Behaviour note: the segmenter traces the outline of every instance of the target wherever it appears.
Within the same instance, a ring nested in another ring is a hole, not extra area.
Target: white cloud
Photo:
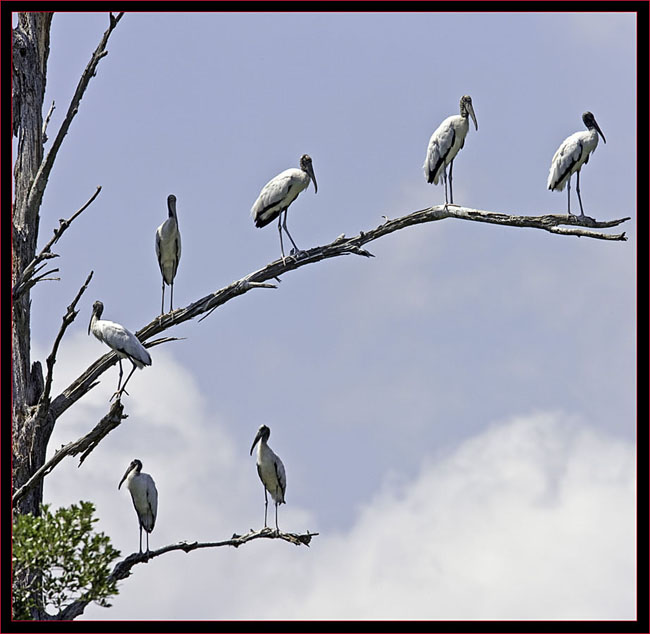
[[[109,611],[90,605],[83,618],[122,619],[607,619],[634,618],[635,594],[635,458],[633,445],[596,431],[565,415],[545,413],[494,424],[445,454],[433,448],[417,476],[407,481],[398,470],[387,476],[374,498],[362,507],[351,529],[317,536],[308,550],[277,542],[258,542],[237,550],[222,548],[193,554],[169,554],[135,569]],[[152,368],[140,373],[126,404],[132,416],[101,445],[79,471],[72,461],[49,479],[46,498],[62,504],[82,498],[95,500],[102,525],[125,556],[137,543],[137,524],[127,493],[115,489],[124,468],[136,454],[156,479],[161,499],[159,519],[151,540],[152,548],[184,539],[219,539],[261,524],[262,494],[251,463],[217,415],[207,411],[192,376],[175,362],[170,352],[160,349],[156,356],[156,377]],[[280,524],[288,530],[319,530],[310,510],[289,504],[280,509]]]
[[[265,618],[412,619],[607,619],[634,618],[635,541],[634,526],[634,451],[630,445],[595,433],[563,416],[546,414],[520,418],[493,427],[466,442],[450,455],[428,463],[413,482],[383,491],[363,509],[354,528],[347,534],[318,538],[313,557],[306,561],[290,592],[290,606],[270,599]]]

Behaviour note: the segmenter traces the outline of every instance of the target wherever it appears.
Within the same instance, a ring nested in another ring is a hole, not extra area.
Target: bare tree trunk
[[[52,13],[20,13],[18,26],[13,30],[13,132],[18,138],[18,149],[14,173],[15,183],[12,235],[12,253],[13,257],[12,280],[14,284],[22,272],[35,256],[38,234],[40,199],[36,205],[30,198],[30,192],[37,172],[43,160],[43,106]],[[43,376],[41,363],[30,364],[30,314],[31,302],[29,289],[14,300],[12,331],[13,371],[13,419],[12,438],[14,487],[20,487],[44,461],[46,445],[39,433],[36,419],[29,415],[30,408],[36,404],[43,390]],[[33,490],[21,503],[17,511],[37,514],[42,495],[42,485]]]

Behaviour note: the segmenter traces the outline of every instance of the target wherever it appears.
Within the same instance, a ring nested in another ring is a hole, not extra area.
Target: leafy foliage
[[[112,547],[108,535],[93,532],[93,524],[99,520],[92,517],[95,510],[93,503],[80,501],[79,505],[59,508],[53,515],[49,510],[49,505],[42,505],[40,517],[29,514],[16,515],[13,527],[13,606],[15,619],[30,619],[34,609],[39,610],[53,609],[58,613],[83,595],[103,607],[110,607],[109,598],[117,593],[117,581],[109,579],[110,572],[109,565],[121,553]],[[16,582],[27,578],[31,581],[26,584]]]

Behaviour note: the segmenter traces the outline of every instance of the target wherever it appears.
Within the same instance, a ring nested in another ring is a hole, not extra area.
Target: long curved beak
[[[605,139],[604,135],[599,127],[599,126],[595,120],[594,118],[594,124],[595,128],[600,135],[603,140],[604,143],[606,143],[606,139]]]
[[[471,103],[467,105],[467,107],[468,111],[475,125],[475,128],[477,132],[478,130],[478,126],[477,121],[473,107]]]
[[[317,184],[312,165],[310,163],[307,167],[307,171],[313,183],[314,187],[315,193],[317,193]]]
[[[93,313],[89,322],[88,329],[88,335],[90,335],[91,331],[91,327],[93,320],[93,319],[95,315],[94,310]]]
[[[118,491],[125,480],[130,472],[132,468],[132,467],[130,464],[123,476],[118,486]]]
[[[250,455],[252,455],[253,450],[258,442],[262,436],[261,432],[258,431],[251,447],[249,456]]]

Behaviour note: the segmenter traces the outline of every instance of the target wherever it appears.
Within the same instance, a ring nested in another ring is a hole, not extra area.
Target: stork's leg
[[[126,385],[133,374],[137,367],[134,362],[133,364],[132,362],[133,367],[126,380],[120,389],[114,394],[112,398],[116,396],[119,398],[122,393],[129,395],[129,394],[126,390]]]
[[[282,225],[285,231],[289,237],[296,251],[297,252],[301,252],[300,251],[292,237],[288,231],[286,223],[287,222],[287,218],[288,208],[284,213],[284,220]]]
[[[278,227],[280,239],[281,252],[283,261],[284,263],[285,257],[283,249],[282,230],[282,212],[280,212],[278,219]]]
[[[139,529],[140,533],[139,534],[139,552],[142,553],[142,527],[140,524]]]
[[[570,175],[569,178],[567,182],[567,194],[568,208],[568,212],[567,210],[568,215],[571,215],[570,208],[570,177],[571,179]]]
[[[581,218],[585,216],[583,209],[580,193],[579,180],[580,170],[578,170],[577,175],[577,180],[576,189],[579,201],[581,212],[580,216]]]
[[[164,278],[163,276],[162,285],[162,291],[161,310],[161,315],[165,314],[164,313],[164,299],[165,283]]]
[[[276,501],[275,506],[275,517],[276,529],[279,533],[278,520],[278,504]]]
[[[146,533],[146,551],[148,554],[150,549],[149,546],[148,538],[149,536],[149,532],[145,531]]]
[[[446,207],[449,201],[448,202],[447,183],[447,179],[446,166],[444,166],[443,169],[443,177],[445,192],[445,207]]]
[[[265,497],[265,508],[264,525],[265,529],[267,526],[267,515],[268,499],[266,487],[264,487]]]
[[[120,389],[120,388],[123,375],[123,370],[121,362],[121,358],[118,358],[119,368],[118,388],[117,389],[119,393]]]
[[[173,287],[174,283],[172,278],[170,296],[170,312],[174,311],[173,310]]]
[[[452,182],[453,162],[453,158],[450,164],[449,179],[450,199],[450,204],[453,204],[453,193]]]
[[[120,394],[122,393],[121,386],[121,382],[123,374],[123,370],[121,362],[121,358],[118,358],[119,367],[119,371],[118,386],[116,391],[111,397],[109,400],[110,401],[117,397],[119,399]]]

